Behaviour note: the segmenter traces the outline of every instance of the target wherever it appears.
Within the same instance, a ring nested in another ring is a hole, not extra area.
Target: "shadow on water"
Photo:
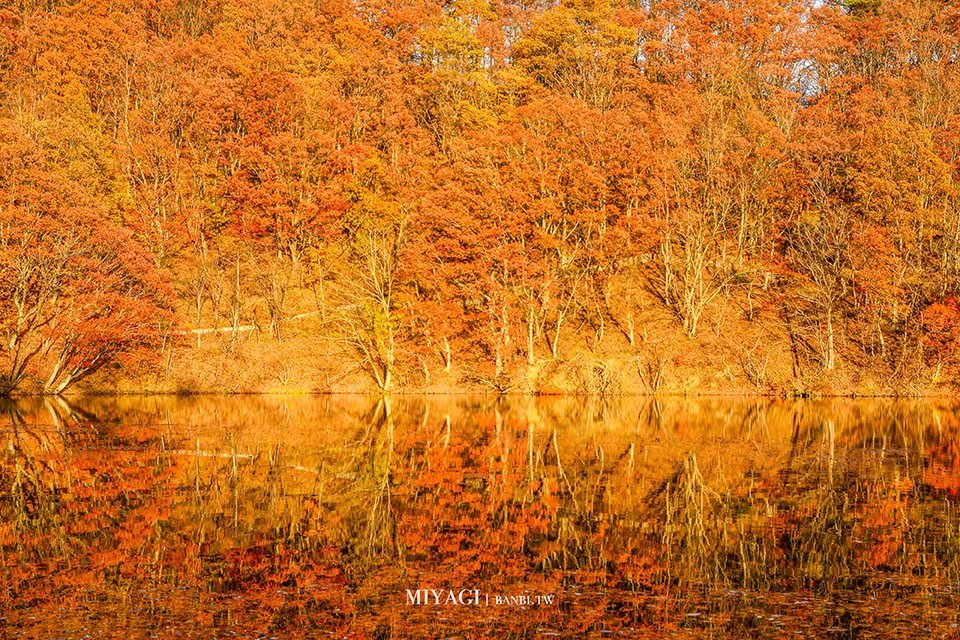
[[[902,638],[957,637],[960,548],[958,420],[953,402],[887,401],[747,401],[678,399],[372,398],[343,396],[315,398],[143,398],[0,402],[4,454],[0,472],[0,624],[13,637],[465,637],[745,637]]]

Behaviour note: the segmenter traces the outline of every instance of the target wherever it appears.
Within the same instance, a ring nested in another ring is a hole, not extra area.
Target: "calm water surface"
[[[0,638],[960,638],[959,405],[950,402],[832,401],[481,399],[403,396],[392,400],[341,396],[290,398],[260,397],[139,398],[9,402],[0,406],[3,454],[0,469]]]

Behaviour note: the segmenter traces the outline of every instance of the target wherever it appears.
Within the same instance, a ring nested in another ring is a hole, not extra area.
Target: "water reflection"
[[[0,626],[12,637],[592,637],[957,637],[960,548],[958,419],[950,402],[840,401],[623,400],[401,397],[390,400],[365,397],[239,398],[193,397],[7,401],[1,406],[5,442],[0,483]]]

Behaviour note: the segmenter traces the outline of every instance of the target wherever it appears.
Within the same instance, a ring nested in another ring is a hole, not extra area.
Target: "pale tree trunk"
[[[551,352],[552,359],[558,359],[558,347],[561,328],[563,322],[569,312],[570,306],[578,288],[580,278],[578,277],[574,283],[572,289],[569,293],[563,308],[559,311],[554,326],[552,341],[548,335],[547,337],[548,342]]]
[[[528,311],[527,332],[527,359],[528,365],[532,366],[535,360],[534,355],[534,315],[532,305]]]
[[[441,353],[443,357],[444,363],[444,367],[445,371],[449,373],[451,369],[451,350],[448,339],[445,335],[442,339],[442,345]]]
[[[828,306],[826,310],[826,349],[824,367],[827,371],[832,371],[835,365],[834,336],[834,331],[832,317],[832,307]]]
[[[196,338],[198,349],[200,346],[200,331],[202,308],[205,291],[204,275],[199,273],[194,283],[196,328],[198,329]]]
[[[240,261],[238,255],[235,262],[235,272],[233,293],[231,301],[231,317],[232,321],[231,328],[231,349],[235,346],[239,337],[240,325],[241,303],[240,276]]]

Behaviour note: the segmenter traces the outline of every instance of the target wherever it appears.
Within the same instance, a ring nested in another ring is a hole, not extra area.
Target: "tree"
[[[3,274],[0,321],[4,367],[1,391],[7,394],[22,387],[29,375],[35,377],[42,392],[60,394],[82,379],[111,364],[154,360],[161,333],[172,323],[171,294],[166,274],[154,268],[150,255],[132,239],[132,233],[108,221],[94,203],[89,202],[75,185],[45,168],[42,153],[11,123],[5,121],[0,129],[3,156],[0,165],[0,270]]]
[[[542,87],[578,98],[595,107],[606,108],[615,94],[628,84],[636,49],[637,36],[634,31],[616,22],[612,4],[605,0],[568,0],[542,13],[533,20],[531,27],[512,49],[513,63]]]

